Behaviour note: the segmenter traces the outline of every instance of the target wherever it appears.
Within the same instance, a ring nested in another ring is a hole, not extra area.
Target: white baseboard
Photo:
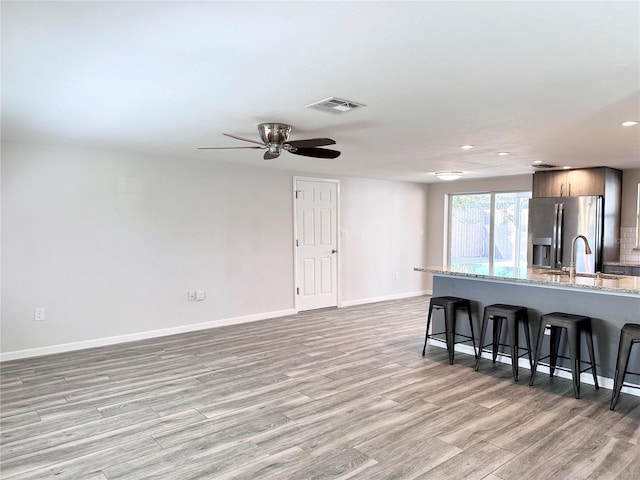
[[[378,297],[374,297],[362,299],[343,301],[340,302],[340,307],[346,307],[366,304],[399,299],[409,298],[418,296],[431,295],[434,293],[430,290],[426,290],[422,291],[408,292],[397,294],[387,295]]]
[[[598,386],[611,390],[613,389],[614,380],[610,378],[597,375]],[[454,351],[472,355],[474,355],[473,347],[469,345],[461,345],[459,344],[454,346]],[[580,381],[585,384],[594,385],[593,377],[590,372],[583,372],[580,377]],[[446,348],[446,342],[432,337],[429,341],[429,345],[439,348]],[[640,396],[640,388],[628,388],[623,385],[621,392],[636,396]],[[571,372],[555,369],[554,376],[568,379],[572,378]],[[496,361],[511,365],[511,359],[509,356],[498,354]],[[549,374],[550,370],[548,366],[542,365],[538,365],[537,371],[536,375],[541,374]],[[518,362],[518,366],[530,370],[530,365],[528,359],[524,358],[520,358]],[[486,352],[481,353],[482,358],[492,359],[491,353]]]
[[[53,354],[111,345],[115,344],[142,340],[213,328],[230,325],[245,323],[297,314],[294,309],[284,310],[216,320],[207,322],[129,334],[88,340],[63,344],[0,353],[0,362]]]
[[[129,334],[110,337],[106,337],[82,341],[27,349],[0,353],[0,362],[60,353],[148,339],[213,328],[274,318],[296,314],[295,308],[284,310],[250,315],[246,316],[215,320],[214,321]],[[427,295],[432,295],[432,291],[418,291],[342,302],[339,307],[345,307],[398,299]]]

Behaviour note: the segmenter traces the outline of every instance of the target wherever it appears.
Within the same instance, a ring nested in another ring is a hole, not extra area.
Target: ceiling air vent
[[[533,167],[537,169],[550,169],[559,168],[555,165],[553,165],[544,163],[541,163],[537,164],[532,164],[531,167]]]
[[[306,108],[311,108],[327,112],[338,114],[344,113],[350,111],[366,106],[366,105],[351,101],[335,97],[331,97],[326,99],[316,102],[306,106]]]

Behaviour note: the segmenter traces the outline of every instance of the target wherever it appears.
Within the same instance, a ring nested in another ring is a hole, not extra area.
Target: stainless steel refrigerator
[[[528,252],[528,265],[533,268],[540,268],[557,269],[569,266],[571,253],[572,241],[576,235],[585,235],[592,251],[591,255],[586,255],[584,242],[580,238],[576,243],[575,254],[576,272],[594,273],[602,269],[603,225],[603,215],[602,196],[578,196],[576,197],[561,197],[531,198],[529,205]]]

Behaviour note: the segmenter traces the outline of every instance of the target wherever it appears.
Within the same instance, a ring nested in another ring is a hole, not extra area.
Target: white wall
[[[176,159],[2,142],[2,304],[1,347],[3,359],[64,350],[292,313],[293,306],[292,173],[188,159]],[[408,268],[425,263],[418,231],[426,225],[427,187],[417,184],[341,178],[341,218],[349,236],[341,240],[341,300],[346,304],[410,294],[424,290],[425,278],[407,275]],[[204,288],[208,300],[201,302],[187,302],[186,291]],[[45,307],[45,322],[33,321],[33,308]],[[400,272],[400,280],[393,279],[394,272]]]
[[[384,299],[388,296],[396,297],[413,292],[423,292],[426,288],[426,279],[412,271],[414,267],[422,266],[426,260],[427,198],[428,185],[350,178],[344,178],[341,185],[341,248],[342,254],[341,289],[344,304],[354,304],[370,298]]]
[[[628,169],[623,171],[622,193],[621,226],[626,227],[636,227],[637,210],[636,212],[637,205],[638,185],[640,182],[640,168],[635,169]]]
[[[637,210],[638,186],[640,183],[640,168],[624,170],[623,172],[622,193],[621,223],[620,240],[620,261],[626,263],[635,264],[640,263],[640,250],[636,250],[637,232]]]

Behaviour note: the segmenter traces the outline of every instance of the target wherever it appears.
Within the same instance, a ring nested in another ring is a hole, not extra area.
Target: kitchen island
[[[433,296],[458,296],[471,300],[474,319],[475,335],[479,336],[481,319],[484,307],[496,303],[503,303],[528,307],[532,340],[536,338],[540,315],[556,311],[591,316],[599,384],[612,389],[620,330],[625,323],[640,323],[640,277],[608,275],[594,276],[579,276],[572,278],[562,272],[527,268],[497,267],[490,269],[488,265],[480,264],[461,265],[418,268],[413,270],[433,274]],[[629,365],[631,370],[640,372],[640,346],[632,349]],[[627,375],[626,383],[640,384],[640,375]],[[458,333],[470,334],[464,322],[457,322]],[[582,382],[593,384],[590,374],[582,374]],[[566,342],[562,339],[562,348],[559,353],[568,357]],[[469,353],[471,347],[457,346],[461,351]],[[528,362],[522,358],[519,365],[528,368]],[[559,359],[559,365],[567,367],[569,363]],[[441,321],[439,328],[443,329],[441,317],[434,317],[434,321]],[[586,348],[582,348],[582,360],[586,359]],[[638,390],[624,389],[630,393],[639,394]],[[565,372],[558,372],[562,376],[571,376]],[[549,372],[541,367],[540,372]]]

